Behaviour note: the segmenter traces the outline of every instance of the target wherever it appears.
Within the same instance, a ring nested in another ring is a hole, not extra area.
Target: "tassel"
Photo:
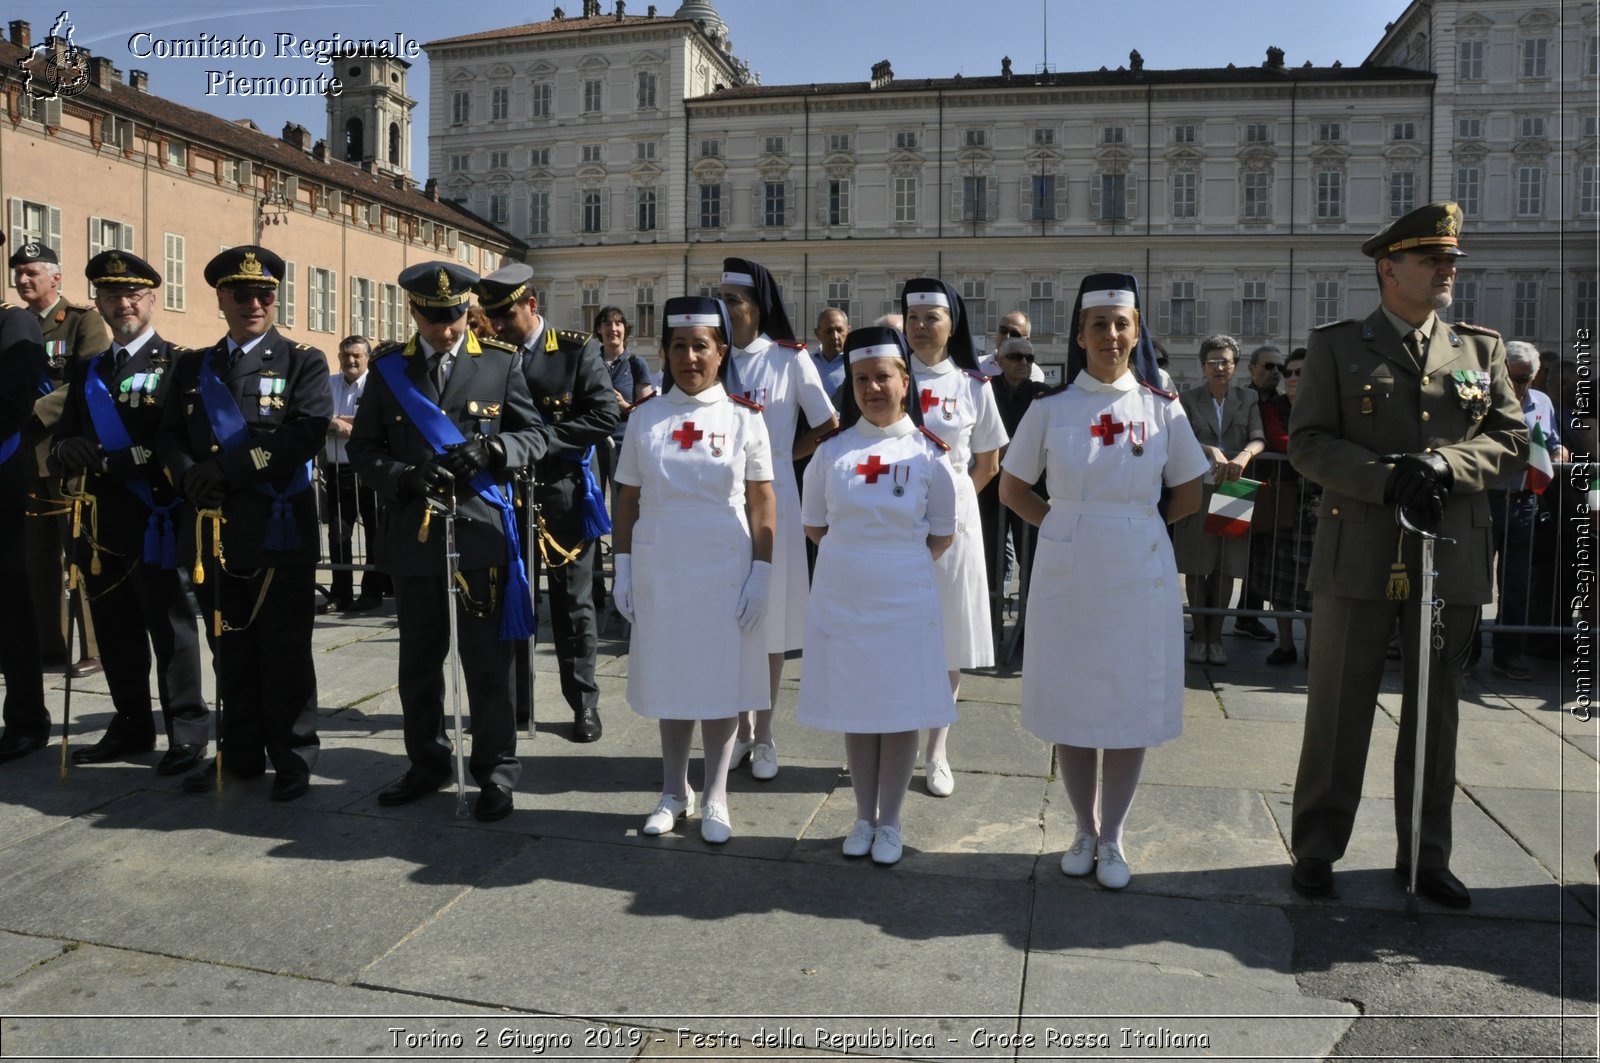
[[[268,520],[263,539],[263,549],[272,551],[291,552],[300,546],[300,538],[293,516],[292,507],[288,496],[276,495],[273,502],[272,512]]]
[[[580,463],[583,478],[584,492],[578,502],[582,539],[593,540],[611,533],[612,524],[605,507],[603,492],[593,471],[591,461],[594,451],[592,446],[584,455]]]
[[[531,593],[526,574],[526,569],[521,557],[517,556],[512,564],[511,576],[505,591],[505,601],[498,638],[503,641],[521,641],[532,637],[535,633],[536,623]]]
[[[91,553],[90,574],[97,576],[102,575],[102,563],[98,543],[93,543],[91,546],[92,555]]]
[[[422,519],[417,536],[418,543],[427,543],[429,540],[432,511],[432,507],[425,504]]]
[[[1410,580],[1403,557],[1404,538],[1403,534],[1398,538],[1396,560],[1392,565],[1386,589],[1386,599],[1393,601],[1404,601],[1410,596]]]
[[[204,524],[208,511],[197,509],[195,524],[195,555],[191,578],[194,585],[202,585],[205,581],[205,570],[203,562],[204,552]]]

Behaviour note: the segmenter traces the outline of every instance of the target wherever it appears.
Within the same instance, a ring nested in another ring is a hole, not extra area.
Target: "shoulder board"
[[[63,299],[64,308],[81,313],[86,313],[93,309],[91,306],[76,303]]]
[[[661,393],[653,391],[648,395],[634,404],[635,409],[657,397]]]
[[[177,344],[169,344],[169,351],[176,353],[190,353],[193,349],[189,347]]]
[[[947,452],[951,449],[949,444],[945,442],[925,426],[918,425],[919,432],[942,452]]]
[[[1361,323],[1355,319],[1344,319],[1313,327],[1310,331],[1321,331],[1343,326],[1352,326]]]
[[[1066,383],[1062,383],[1054,386],[1044,388],[1037,392],[1035,398],[1045,398],[1063,393],[1070,385]]]
[[[840,434],[846,430],[845,426],[839,425],[831,429],[822,436],[818,438],[817,443],[819,444]]]
[[[16,305],[4,301],[0,301],[0,310],[6,310],[17,309]]]
[[[737,404],[759,412],[764,410],[764,405],[739,395],[729,394],[728,399]]]
[[[297,350],[303,350],[307,351],[315,349],[309,345],[304,343],[297,342],[292,346]]]
[[[390,341],[381,345],[372,351],[371,358],[374,359],[403,349],[405,345],[403,341]]]
[[[989,385],[991,378],[980,371],[963,369],[962,372],[969,377],[983,384]]]
[[[486,349],[493,349],[511,353],[518,353],[521,349],[517,346],[495,338],[479,338],[478,342],[480,346]]]
[[[807,345],[803,342],[796,340],[773,340],[775,345],[789,349],[803,351],[808,350]]]
[[[1157,395],[1170,400],[1174,400],[1178,398],[1176,393],[1167,391],[1148,382],[1141,380],[1140,385]]]
[[[1451,325],[1456,331],[1484,335],[1499,338],[1501,334],[1497,331],[1486,326],[1462,322],[1456,322]]]

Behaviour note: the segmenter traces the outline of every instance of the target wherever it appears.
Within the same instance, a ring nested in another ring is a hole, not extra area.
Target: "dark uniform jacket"
[[[68,371],[68,396],[54,435],[57,440],[83,436],[105,447],[106,472],[88,472],[86,490],[96,498],[96,540],[101,546],[125,557],[141,557],[150,510],[126,485],[135,480],[149,484],[154,503],[159,507],[172,503],[177,493],[164,474],[156,449],[165,407],[173,402],[176,364],[190,349],[176,346],[154,333],[119,372],[108,350],[96,365],[96,373],[113,398],[113,406],[135,447],[115,452],[100,437],[90,413],[85,382],[91,358],[73,364]],[[137,375],[160,372],[154,392],[140,393],[135,404],[132,391],[124,395],[120,389]],[[174,527],[180,527],[182,514],[174,509],[172,516]]]
[[[34,407],[34,421],[27,438],[34,448],[37,473],[41,476],[51,475],[48,458],[54,432],[65,405],[68,393],[64,388],[71,367],[83,365],[92,356],[107,349],[111,342],[109,331],[102,317],[95,308],[73,304],[62,298],[41,321],[41,328],[53,391],[48,395],[38,398]]]
[[[27,492],[37,475],[34,454],[27,442],[27,429],[32,419],[39,383],[47,375],[46,356],[37,316],[27,310],[0,303],[0,445],[20,431],[24,436],[14,454],[0,466],[0,509],[21,510]]]
[[[184,353],[174,371],[174,393],[166,404],[157,448],[174,484],[182,485],[183,475],[195,465],[218,456],[229,481],[230,491],[222,506],[226,522],[223,529],[224,559],[230,569],[243,570],[281,565],[314,564],[321,554],[313,488],[289,496],[299,543],[293,551],[266,550],[264,540],[275,499],[258,487],[264,483],[284,491],[300,469],[322,449],[332,411],[328,364],[322,351],[304,344],[293,343],[272,329],[232,367],[228,366],[230,342],[225,336],[215,347]],[[248,430],[248,445],[224,455],[213,433],[198,390],[199,370],[205,360],[234,397]],[[286,383],[277,401],[262,407],[260,381],[284,379]],[[180,522],[181,556],[193,561],[193,516]]]
[[[586,343],[586,338],[578,333],[553,329],[548,323],[523,351],[522,372],[537,408],[553,434],[551,452],[535,467],[541,513],[564,547],[574,547],[578,538],[576,504],[582,490],[581,471],[577,462],[560,456],[563,452],[573,457],[606,439],[619,423],[620,414],[611,380],[597,342]]]
[[[405,361],[406,375],[416,383],[422,396],[443,410],[464,436],[498,435],[506,451],[508,469],[536,462],[545,452],[549,432],[541,423],[521,371],[521,359],[515,347],[492,340],[479,340],[468,332],[456,356],[442,398],[436,390],[418,337],[403,345],[391,344],[377,351],[346,448],[351,462],[380,497],[379,531],[388,570],[394,577],[444,575],[445,528],[439,517],[432,518],[427,542],[418,542],[426,504],[420,496],[402,493],[398,481],[408,467],[435,459],[435,452],[403,409],[376,363],[396,350]],[[508,560],[501,511],[464,484],[457,484],[457,540],[462,570],[504,566]]]
[[[1438,534],[1455,542],[1438,544],[1436,594],[1449,605],[1485,604],[1491,597],[1491,519],[1485,490],[1525,464],[1529,453],[1529,437],[1505,369],[1505,346],[1494,331],[1460,323],[1449,327],[1436,317],[1420,372],[1381,307],[1364,321],[1346,320],[1312,330],[1290,423],[1289,457],[1298,472],[1324,487],[1308,589],[1368,600],[1384,600],[1399,533],[1393,505],[1383,502],[1384,489],[1391,467],[1383,455],[1434,451],[1447,461],[1454,479]],[[1406,536],[1407,566],[1414,582],[1419,571],[1415,536]]]

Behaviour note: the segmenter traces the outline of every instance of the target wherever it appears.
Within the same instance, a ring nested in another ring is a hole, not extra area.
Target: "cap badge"
[[[34,257],[39,256],[42,252],[42,248],[40,244],[31,240],[20,249],[23,256],[28,257]]]
[[[437,294],[440,298],[451,296],[451,287],[449,275],[445,269],[442,268],[437,271]]]
[[[114,274],[123,274],[127,272],[127,266],[124,260],[118,254],[113,254],[107,261],[106,267],[109,273]]]
[[[251,251],[245,253],[239,267],[241,275],[253,277],[262,275],[264,271],[262,266],[257,257],[255,252]]]

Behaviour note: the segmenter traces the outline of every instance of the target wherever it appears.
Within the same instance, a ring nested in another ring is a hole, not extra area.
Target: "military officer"
[[[1333,887],[1332,863],[1343,856],[1356,814],[1387,641],[1397,616],[1402,622],[1405,686],[1394,772],[1399,874],[1409,875],[1416,703],[1420,547],[1415,536],[1399,533],[1396,506],[1438,531],[1436,597],[1444,606],[1430,619],[1443,643],[1430,670],[1418,892],[1452,908],[1469,907],[1470,893],[1449,869],[1460,677],[1474,638],[1478,606],[1490,600],[1492,585],[1488,488],[1525,463],[1530,443],[1506,370],[1504,344],[1493,330],[1465,324],[1446,325],[1437,314],[1451,304],[1462,217],[1456,203],[1438,202],[1411,212],[1361,246],[1375,261],[1382,305],[1363,320],[1342,321],[1313,330],[1290,423],[1289,456],[1298,472],[1324,488],[1308,586],[1316,598],[1306,720],[1293,804],[1293,886],[1304,895],[1327,894]]]
[[[72,751],[75,764],[103,763],[154,749],[156,735],[148,680],[153,646],[168,748],[155,770],[162,776],[193,770],[204,753],[210,727],[209,710],[202,696],[197,625],[178,569],[176,535],[180,502],[154,455],[164,405],[173,400],[173,362],[188,350],[162,339],[151,324],[161,275],[145,261],[127,252],[108,251],[91,258],[86,270],[98,311],[113,328],[110,349],[68,368],[67,398],[51,453],[69,477],[84,476],[82,490],[93,499],[93,515],[77,545],[86,601],[104,641],[104,667],[116,715],[98,743]]]
[[[500,338],[521,349],[523,373],[535,403],[554,436],[552,449],[535,468],[535,501],[538,507],[537,544],[523,544],[531,567],[542,558],[549,590],[551,622],[563,693],[574,715],[573,741],[598,741],[602,732],[595,672],[598,630],[593,588],[596,540],[603,532],[595,522],[603,519],[603,501],[589,460],[591,448],[605,441],[619,421],[620,412],[598,341],[586,343],[584,335],[554,329],[542,318],[532,285],[533,269],[524,263],[512,263],[483,278],[477,287],[480,303]],[[518,649],[517,712],[519,724],[531,716],[529,646]]]
[[[378,795],[380,805],[407,804],[441,788],[451,777],[451,746],[444,736],[444,661],[449,649],[449,602],[444,591],[447,564],[443,523],[431,515],[430,498],[453,495],[456,507],[458,648],[472,716],[471,772],[481,791],[473,812],[478,820],[491,821],[510,815],[520,766],[515,754],[514,645],[526,645],[532,633],[533,610],[506,470],[535,462],[545,454],[548,438],[523,379],[517,348],[495,340],[481,340],[468,330],[466,316],[477,274],[451,262],[422,262],[398,276],[419,333],[406,343],[378,350],[347,449],[360,474],[379,494],[384,553],[395,587],[400,630],[399,683],[409,768],[401,779]]]
[[[24,441],[35,453],[37,478],[30,488],[34,496],[26,525],[27,563],[44,662],[69,665],[74,677],[81,678],[101,671],[97,640],[89,612],[80,610],[79,631],[81,657],[76,663],[66,660],[66,603],[63,594],[66,544],[70,536],[70,520],[58,477],[52,475],[48,462],[52,434],[66,402],[65,382],[69,365],[83,362],[106,349],[110,341],[103,318],[92,308],[68,302],[61,294],[61,269],[56,251],[47,244],[32,240],[21,245],[9,258],[14,285],[25,305],[37,316],[44,339],[52,390],[35,402],[33,419]]]
[[[52,722],[45,706],[39,642],[40,628],[32,609],[32,595],[24,554],[25,499],[38,479],[33,449],[24,444],[24,436],[32,419],[35,400],[49,384],[44,343],[37,317],[23,309],[0,302],[0,604],[0,677],[4,678],[3,729],[0,733],[0,765],[46,747]],[[61,594],[59,586],[52,589],[52,596]]]
[[[259,776],[270,761],[275,771],[272,799],[292,800],[307,792],[318,749],[316,680],[311,648],[319,535],[309,465],[323,444],[332,410],[327,362],[321,350],[285,339],[273,326],[274,306],[285,265],[278,255],[258,245],[226,249],[209,261],[204,271],[229,331],[214,347],[182,354],[174,369],[173,394],[164,409],[157,449],[170,478],[196,513],[180,522],[181,562],[193,565],[217,679],[219,749],[223,770],[237,777]],[[184,789],[201,793],[212,785],[209,766],[184,778]]]

